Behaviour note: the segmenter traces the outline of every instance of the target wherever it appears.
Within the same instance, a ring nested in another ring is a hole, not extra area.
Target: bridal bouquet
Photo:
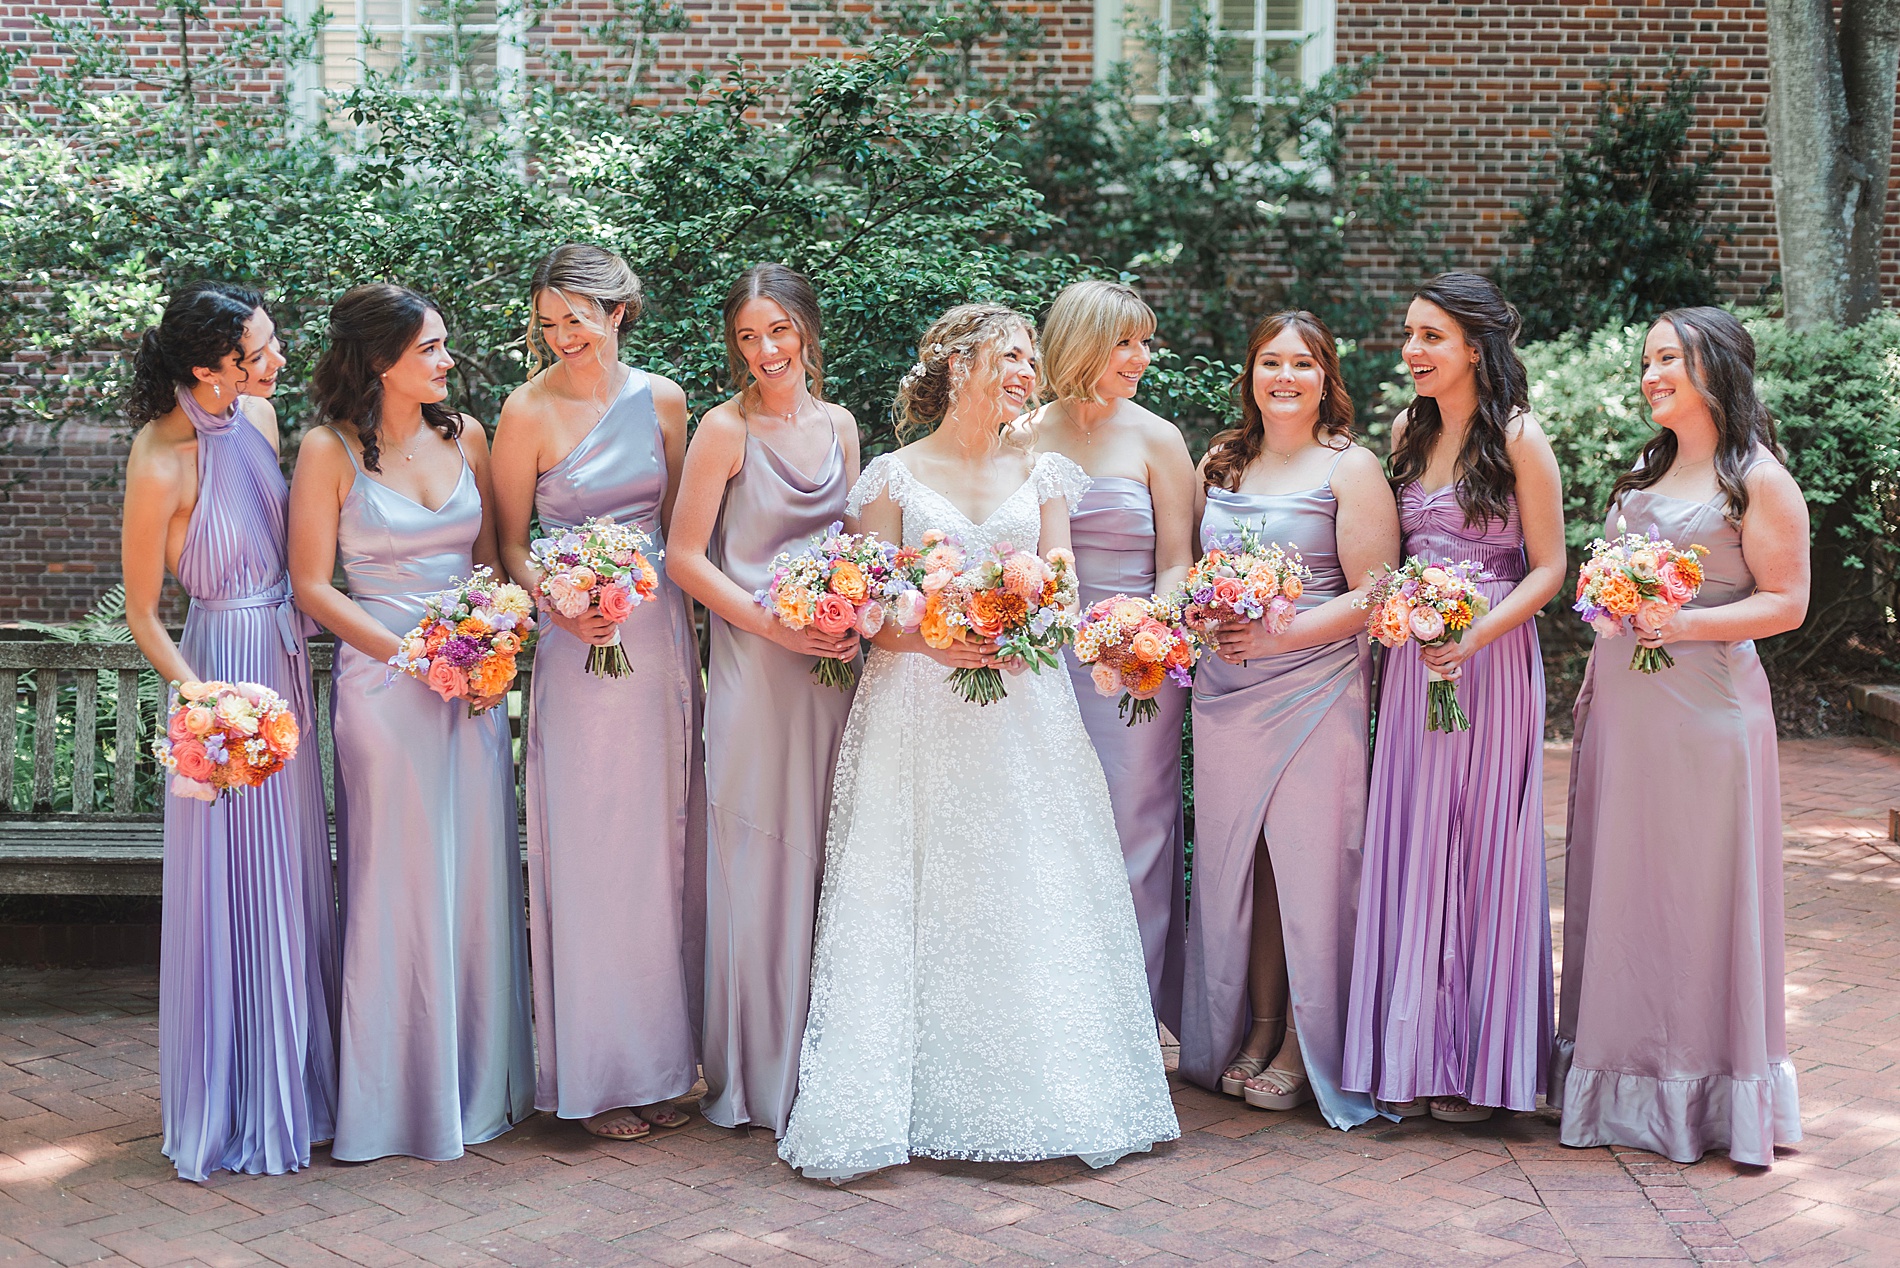
[[[1104,697],[1122,693],[1117,711],[1131,726],[1154,719],[1160,712],[1155,697],[1167,680],[1188,688],[1200,641],[1195,631],[1183,621],[1179,595],[1146,599],[1116,595],[1093,604],[1084,612],[1074,637],[1075,654],[1082,664],[1092,665],[1091,675],[1096,692]]]
[[[173,684],[174,702],[165,733],[154,740],[154,755],[163,768],[173,773],[172,794],[211,803],[224,793],[237,793],[260,785],[296,754],[300,738],[299,726],[286,700],[274,691],[254,682],[191,681]]]
[[[1263,546],[1253,532],[1243,527],[1237,533],[1224,536],[1192,566],[1178,594],[1184,622],[1205,635],[1225,619],[1264,620],[1270,633],[1281,634],[1292,624],[1297,603],[1312,575],[1297,551],[1289,552],[1277,545]]]
[[[1698,594],[1704,579],[1700,558],[1709,552],[1700,544],[1678,549],[1671,541],[1644,534],[1627,532],[1625,521],[1618,519],[1619,536],[1613,540],[1597,539],[1590,544],[1591,557],[1581,568],[1574,610],[1604,638],[1616,638],[1630,625],[1646,633],[1658,629]],[[1648,674],[1675,665],[1666,648],[1637,646],[1629,668]]]
[[[591,646],[586,668],[596,676],[619,678],[631,672],[618,629],[637,606],[658,593],[658,575],[647,554],[652,548],[652,537],[635,526],[618,524],[610,517],[593,517],[573,529],[537,539],[530,547],[531,560],[544,574],[538,591],[560,615],[575,619],[595,607],[616,626],[609,644]]]
[[[426,599],[423,619],[403,638],[398,653],[388,662],[394,669],[422,680],[444,700],[500,696],[516,678],[516,658],[533,630],[532,602],[527,592],[516,584],[496,582],[490,568],[479,565],[468,579],[452,579],[450,587]]]
[[[1071,640],[1079,597],[1072,552],[1058,547],[1046,559],[999,541],[984,558],[970,564],[958,542],[938,530],[928,530],[922,538],[923,550],[913,565],[913,581],[925,600],[916,626],[927,644],[941,650],[972,637],[997,641],[999,657],[1014,658],[1033,672],[1058,665],[1060,649]],[[965,700],[987,705],[1006,696],[1000,671],[992,667],[953,670],[948,678]]]
[[[1413,639],[1423,648],[1461,640],[1465,631],[1490,609],[1489,602],[1476,585],[1487,576],[1475,562],[1429,564],[1415,555],[1379,578],[1360,604],[1369,609],[1367,631],[1389,649]],[[1428,668],[1428,731],[1456,732],[1469,729],[1469,721],[1458,701],[1454,683]]]
[[[784,626],[796,630],[812,626],[827,634],[839,635],[853,630],[868,640],[885,625],[888,601],[913,585],[897,578],[897,547],[873,534],[844,534],[842,522],[834,522],[822,537],[800,551],[782,553],[772,560],[769,584],[755,594],[755,599]],[[851,661],[820,657],[812,671],[820,683],[847,690],[857,681]],[[906,604],[921,613],[921,602],[913,599]]]

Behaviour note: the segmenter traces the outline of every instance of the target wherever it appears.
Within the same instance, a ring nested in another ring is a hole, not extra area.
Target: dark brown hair
[[[429,312],[441,312],[431,300],[412,289],[389,283],[369,283],[349,289],[336,301],[329,314],[328,345],[314,368],[310,391],[319,421],[350,424],[360,441],[366,470],[381,472],[379,434],[383,400],[382,375],[406,353]],[[421,407],[424,422],[450,440],[460,436],[461,416],[443,402],[424,402]]]
[[[723,326],[731,385],[742,392],[750,388],[753,379],[738,345],[736,327],[739,311],[753,299],[767,299],[780,305],[798,333],[801,345],[800,358],[813,398],[822,400],[824,383],[821,314],[816,294],[806,277],[780,263],[763,263],[750,267],[732,284],[723,308]]]
[[[1351,438],[1355,409],[1342,374],[1334,336],[1320,318],[1307,310],[1277,312],[1260,320],[1250,334],[1243,368],[1233,384],[1240,398],[1241,419],[1237,426],[1221,433],[1211,441],[1203,471],[1206,484],[1230,491],[1236,490],[1248,467],[1260,456],[1264,445],[1264,420],[1251,383],[1255,362],[1265,347],[1287,329],[1295,330],[1306,340],[1323,373],[1325,387],[1313,431],[1314,440],[1324,444],[1337,438]]]
[[[178,408],[177,389],[196,385],[195,368],[219,369],[226,357],[235,353],[242,357],[244,328],[264,303],[261,294],[250,288],[223,282],[201,281],[186,284],[171,296],[158,326],[143,333],[136,352],[126,408],[131,422],[141,425]]]
[[[1743,323],[1725,310],[1713,307],[1691,307],[1664,312],[1650,327],[1668,323],[1681,341],[1689,378],[1709,411],[1718,431],[1714,467],[1719,489],[1728,504],[1727,518],[1739,524],[1750,502],[1744,479],[1756,444],[1762,444],[1785,462],[1772,416],[1757,395],[1754,376],[1756,345]],[[1628,491],[1650,488],[1668,473],[1677,457],[1676,433],[1665,427],[1645,445],[1634,468],[1617,479],[1610,503],[1614,507]]]
[[[1529,406],[1528,374],[1514,347],[1522,325],[1518,312],[1491,280],[1475,273],[1454,271],[1433,278],[1416,291],[1413,297],[1436,305],[1454,320],[1466,340],[1480,350],[1475,372],[1477,405],[1454,469],[1457,499],[1468,527],[1508,519],[1516,476],[1508,451],[1511,422]],[[1436,399],[1417,394],[1408,409],[1404,433],[1392,451],[1390,482],[1396,491],[1422,478],[1444,426]]]

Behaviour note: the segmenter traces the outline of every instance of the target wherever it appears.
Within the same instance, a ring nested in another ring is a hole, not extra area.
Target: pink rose
[[[1658,630],[1672,618],[1676,610],[1675,606],[1662,599],[1650,598],[1642,600],[1632,618],[1632,622],[1638,629],[1652,633]]]
[[[891,616],[902,630],[913,631],[921,625],[927,601],[923,593],[915,590],[901,592],[892,602]]]
[[[855,624],[856,614],[851,604],[840,596],[827,593],[820,596],[816,605],[813,623],[821,632],[833,635],[843,634],[851,630]]]
[[[616,582],[601,588],[598,597],[598,605],[602,616],[615,623],[623,622],[630,616],[634,606],[631,588],[624,582]]]
[[[1285,633],[1290,626],[1296,613],[1296,604],[1291,600],[1283,596],[1276,596],[1269,602],[1263,615],[1266,627],[1270,634],[1277,635]]]
[[[235,690],[247,701],[255,706],[263,703],[270,693],[268,689],[257,683],[245,682],[234,683]]]
[[[555,610],[569,619],[575,619],[584,614],[591,605],[592,597],[587,588],[578,586],[566,575],[557,575],[547,580],[544,590]]]
[[[954,577],[953,573],[946,571],[926,572],[921,582],[922,591],[926,594],[933,594],[943,589]]]
[[[180,684],[178,690],[181,697],[186,700],[194,703],[211,697],[216,691],[215,686],[198,680],[192,680]]]
[[[216,715],[211,708],[201,705],[194,705],[183,711],[183,724],[189,735],[200,737],[209,733],[216,727]]]
[[[218,794],[216,789],[211,784],[187,778],[181,774],[174,776],[171,787],[173,794],[181,797],[198,800],[208,803],[215,802]]]
[[[1441,638],[1445,631],[1443,618],[1434,608],[1425,604],[1419,604],[1413,608],[1408,619],[1412,635],[1422,644],[1432,644]]]
[[[176,772],[189,780],[208,782],[214,777],[216,767],[210,758],[203,744],[193,738],[172,745],[172,756],[176,764]]]
[[[466,697],[468,686],[467,675],[444,658],[438,658],[430,665],[425,678],[425,683],[445,701]]]
[[[1615,638],[1621,636],[1624,631],[1621,619],[1604,611],[1591,620],[1590,624],[1599,636],[1606,638]]]
[[[1243,597],[1243,588],[1240,582],[1233,578],[1218,578],[1213,585],[1213,597],[1216,604],[1233,609]]]
[[[1697,592],[1697,586],[1684,576],[1676,564],[1672,561],[1663,564],[1658,571],[1657,578],[1662,592],[1661,597],[1676,608],[1689,602]]]
[[[1112,696],[1121,692],[1123,688],[1122,677],[1113,665],[1106,662],[1097,662],[1092,666],[1091,676],[1095,689],[1100,696]]]
[[[883,604],[876,600],[867,600],[858,613],[856,627],[858,634],[867,639],[875,636],[882,628],[886,619],[886,613]]]
[[[192,733],[188,726],[188,719],[189,709],[181,708],[174,711],[168,720],[167,729],[168,738],[175,743],[189,738]]]

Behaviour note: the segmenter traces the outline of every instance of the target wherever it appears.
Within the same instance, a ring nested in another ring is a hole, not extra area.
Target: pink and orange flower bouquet
[[[1264,620],[1270,634],[1284,634],[1295,616],[1297,603],[1312,575],[1296,551],[1290,553],[1276,544],[1263,546],[1251,530],[1245,528],[1222,537],[1191,568],[1177,595],[1183,622],[1205,636],[1226,619]]]
[[[658,573],[649,558],[654,539],[636,526],[616,523],[611,517],[592,517],[573,529],[539,538],[530,547],[531,561],[544,573],[538,592],[556,612],[572,620],[595,608],[616,627],[610,643],[590,647],[587,670],[598,677],[620,678],[631,671],[622,646],[619,627],[631,616],[633,609],[659,593]]]
[[[795,630],[811,627],[836,636],[854,630],[866,640],[879,632],[886,621],[899,548],[873,534],[845,534],[842,522],[834,522],[822,537],[800,551],[780,553],[772,562],[770,583],[755,594],[755,600],[785,626]],[[844,690],[854,685],[857,676],[852,662],[826,657],[818,660],[812,671],[820,683]]]
[[[174,795],[212,803],[225,793],[239,793],[262,784],[297,753],[301,732],[287,701],[275,691],[254,682],[192,681],[173,684],[174,701],[165,732],[154,741],[154,754],[161,765],[173,774],[171,790]]]
[[[1700,544],[1678,549],[1671,541],[1647,534],[1627,532],[1627,522],[1619,519],[1616,539],[1597,539],[1590,544],[1591,557],[1581,568],[1574,610],[1604,638],[1617,638],[1630,627],[1646,632],[1657,630],[1699,593],[1704,577],[1700,559],[1709,552]],[[1666,648],[1638,645],[1629,668],[1649,675],[1675,665]]]
[[[1477,586],[1487,575],[1473,562],[1431,564],[1415,555],[1377,579],[1361,604],[1369,610],[1367,632],[1387,648],[1394,648],[1411,639],[1424,648],[1462,640],[1463,634],[1490,609],[1490,603]],[[1458,701],[1454,682],[1427,667],[1427,731],[1457,732],[1469,729],[1469,720]]]
[[[971,638],[996,640],[1000,657],[1013,658],[1032,673],[1060,665],[1060,649],[1072,639],[1079,596],[1072,552],[1057,547],[1044,558],[1000,542],[982,558],[969,563],[958,540],[934,529],[924,533],[920,557],[905,565],[905,577],[924,598],[915,627],[930,647],[944,649]],[[1007,696],[1000,671],[992,667],[953,670],[946,678],[966,700],[984,706]],[[911,616],[909,604],[899,618]]]
[[[1168,680],[1186,688],[1192,685],[1192,669],[1201,646],[1200,638],[1183,620],[1179,594],[1142,599],[1118,594],[1092,604],[1084,613],[1074,636],[1075,653],[1080,662],[1090,666],[1095,691],[1104,697],[1122,693],[1117,712],[1131,726],[1154,719],[1160,712],[1155,697]]]
[[[403,637],[399,651],[388,663],[396,670],[421,680],[445,700],[497,697],[506,692],[517,674],[516,657],[528,643],[534,629],[533,604],[526,590],[511,583],[497,582],[488,566],[478,566],[468,579],[452,579],[451,586],[425,600],[425,614],[416,627]]]

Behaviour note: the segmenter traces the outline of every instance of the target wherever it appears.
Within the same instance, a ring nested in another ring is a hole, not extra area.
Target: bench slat
[[[0,809],[13,810],[15,763],[16,725],[18,701],[17,690],[18,670],[11,668],[0,667]]]
[[[114,742],[113,807],[116,814],[127,815],[133,813],[136,787],[136,769],[139,757],[137,737],[139,706],[139,672],[135,669],[119,669],[117,675],[117,699]]]
[[[83,668],[76,671],[76,700],[74,720],[74,745],[72,783],[72,811],[79,814],[89,813],[94,807],[94,772],[99,678],[96,670]]]
[[[60,672],[50,666],[35,670],[35,694],[36,698],[32,806],[35,811],[50,810],[52,806],[57,746],[57,712]]]

